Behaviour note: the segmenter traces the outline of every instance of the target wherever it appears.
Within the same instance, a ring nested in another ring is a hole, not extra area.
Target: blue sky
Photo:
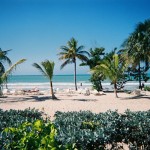
[[[66,45],[67,41],[73,37],[78,40],[78,45],[84,45],[86,50],[96,47],[104,47],[107,53],[117,46],[119,49],[123,41],[128,37],[131,32],[133,32],[135,27],[138,22],[142,22],[147,19],[150,19],[150,0],[0,0],[0,47],[2,50],[13,49],[8,55],[14,64],[18,60],[22,58],[26,58],[28,60],[25,63],[20,65],[14,73],[15,74],[40,74],[35,68],[31,67],[34,62],[38,63],[46,59],[51,60],[55,62],[55,74],[73,74],[74,72],[73,64],[66,67],[62,70],[60,70],[60,66],[62,62],[58,60],[58,56],[57,55],[60,51],[59,46]],[[88,73],[89,70],[88,67],[83,67],[77,66],[77,74],[83,74]]]

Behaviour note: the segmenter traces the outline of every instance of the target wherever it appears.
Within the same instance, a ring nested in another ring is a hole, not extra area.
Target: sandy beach
[[[104,112],[110,109],[110,110],[115,111],[113,110],[118,110],[119,113],[123,113],[125,110],[129,109],[133,111],[145,111],[150,109],[150,93],[146,91],[146,95],[137,96],[135,95],[123,93],[118,93],[119,98],[115,98],[115,97],[114,93],[106,93],[102,95],[97,96],[93,94],[91,94],[87,96],[83,94],[73,93],[58,93],[56,94],[57,100],[52,100],[50,96],[51,95],[8,95],[7,98],[0,98],[0,108],[4,110],[14,109],[18,109],[23,110],[30,107],[30,108],[34,108],[45,112],[52,120],[55,113],[55,112],[59,111],[63,112],[72,111],[81,111],[79,110],[85,111],[89,110],[95,113]]]

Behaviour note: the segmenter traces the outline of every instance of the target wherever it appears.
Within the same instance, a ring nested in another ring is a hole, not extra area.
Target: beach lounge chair
[[[87,89],[86,88],[85,93],[84,95],[89,96],[90,95],[90,91],[91,90]]]
[[[10,90],[6,89],[3,89],[3,94],[6,95],[11,95]]]
[[[146,95],[146,91],[143,91],[139,89],[135,89],[137,90],[134,90],[131,94],[138,96],[141,95]]]

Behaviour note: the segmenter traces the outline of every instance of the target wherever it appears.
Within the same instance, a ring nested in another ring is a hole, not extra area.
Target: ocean
[[[41,90],[48,90],[50,87],[49,80],[45,77],[41,75],[13,75],[9,76],[7,85],[8,89],[30,89],[37,88]],[[54,89],[59,88],[61,89],[74,88],[74,75],[54,75],[53,80],[53,85]],[[89,74],[84,74],[80,75],[77,75],[77,84],[78,88],[90,88],[92,87],[92,83],[89,80],[91,75]],[[128,82],[124,85],[125,87],[125,89],[132,90],[138,88],[138,82],[136,81]],[[104,80],[106,81],[102,81],[103,88],[108,90],[112,90],[113,89],[113,85],[111,85],[109,80]],[[143,84],[147,85],[150,85],[150,81],[146,83]],[[82,82],[82,87],[81,85]]]

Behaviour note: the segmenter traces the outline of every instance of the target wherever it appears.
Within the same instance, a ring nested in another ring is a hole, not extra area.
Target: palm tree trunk
[[[117,91],[117,85],[115,81],[114,86],[114,91],[116,98],[118,98]]]
[[[75,85],[75,89],[77,92],[77,88],[76,77],[76,57],[74,60],[74,79]]]
[[[139,89],[142,89],[141,82],[141,74],[140,63],[139,64],[138,72],[139,76]]]
[[[2,87],[1,85],[0,88],[0,96],[3,96]]]
[[[52,99],[56,99],[55,94],[54,96],[53,88],[52,81],[50,81],[50,92],[52,96]]]
[[[102,84],[100,79],[99,83],[101,92],[102,90],[103,92],[103,89]]]

